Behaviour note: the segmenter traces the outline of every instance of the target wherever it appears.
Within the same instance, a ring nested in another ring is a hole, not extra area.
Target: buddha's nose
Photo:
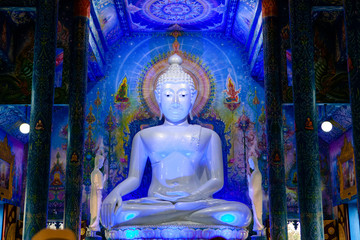
[[[177,107],[176,108],[178,107],[180,102],[179,101],[179,97],[177,96],[175,96],[172,103],[173,107]]]

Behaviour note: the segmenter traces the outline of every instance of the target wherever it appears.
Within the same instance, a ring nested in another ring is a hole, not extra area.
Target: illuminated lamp
[[[30,125],[27,123],[22,123],[19,128],[20,132],[24,134],[28,134],[30,131]]]
[[[332,130],[333,126],[331,122],[329,121],[324,121],[323,123],[322,121],[321,128],[324,132],[330,132]]]

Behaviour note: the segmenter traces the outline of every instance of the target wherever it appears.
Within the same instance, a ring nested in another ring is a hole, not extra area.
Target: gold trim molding
[[[340,155],[337,159],[338,159],[337,166],[338,164],[338,169],[340,188],[340,196],[342,200],[347,199],[349,199],[357,193],[356,184],[355,169],[354,152],[353,147],[350,141],[349,142],[345,135],[344,140],[344,142]]]

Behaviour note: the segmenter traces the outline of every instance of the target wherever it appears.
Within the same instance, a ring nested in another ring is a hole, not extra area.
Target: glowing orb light
[[[137,230],[129,229],[125,231],[125,235],[126,239],[131,239],[138,238],[139,236],[139,231]]]
[[[19,128],[20,132],[24,134],[28,134],[30,131],[30,125],[27,123],[22,123]]]
[[[327,121],[324,121],[321,125],[321,129],[325,132],[329,132],[331,131],[333,126],[331,122]]]
[[[136,217],[137,214],[133,213],[129,213],[125,215],[124,219],[127,220],[134,219],[132,218]]]
[[[225,214],[221,216],[220,219],[222,222],[229,223],[233,223],[235,220],[236,219],[234,215],[232,214]]]

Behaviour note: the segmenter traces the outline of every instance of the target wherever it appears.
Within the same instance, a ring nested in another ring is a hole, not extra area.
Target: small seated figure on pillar
[[[247,177],[248,179],[249,196],[251,200],[252,204],[253,215],[254,223],[253,227],[253,231],[257,232],[257,235],[262,235],[263,233],[264,227],[262,223],[263,204],[262,181],[262,176],[260,171],[258,167],[258,161],[255,157],[251,157],[248,159],[249,167],[249,173]]]
[[[94,166],[94,170],[91,173],[91,181],[90,202],[90,214],[91,216],[89,228],[92,231],[100,231],[100,211],[102,200],[102,192],[104,185],[105,180],[106,182],[106,174],[104,178],[104,176],[100,169],[103,165],[104,161],[104,157],[101,155],[96,155],[95,160]]]
[[[194,82],[190,75],[184,71],[180,65],[183,60],[175,54],[168,59],[170,66],[158,79],[154,93],[161,112],[160,117],[164,114],[165,120],[163,124],[158,126],[147,128],[140,131],[134,136],[131,152],[128,177],[114,188],[104,200],[101,210],[101,222],[108,229],[113,229],[117,227],[136,225],[178,225],[183,224],[192,225],[224,225],[241,228],[246,228],[251,222],[251,210],[244,204],[239,202],[215,199],[211,196],[223,187],[224,181],[222,147],[220,137],[212,130],[196,125],[189,124],[188,117],[192,118],[191,113],[197,94]],[[123,201],[121,197],[139,188],[148,157],[152,167],[152,178],[147,197],[133,200]]]

